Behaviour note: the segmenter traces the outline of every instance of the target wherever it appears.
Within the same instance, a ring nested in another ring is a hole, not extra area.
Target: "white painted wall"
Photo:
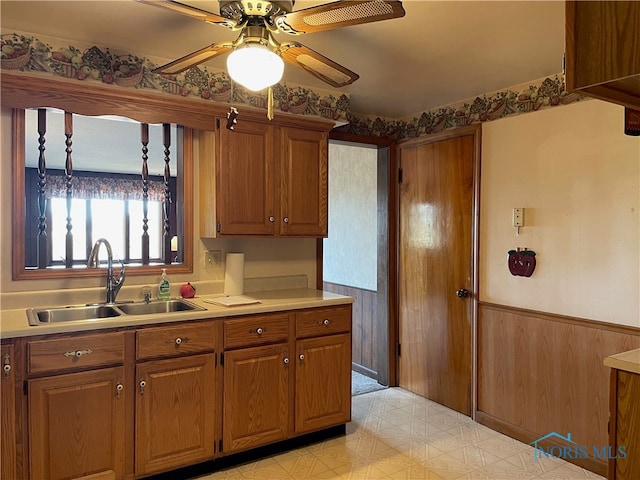
[[[377,147],[336,142],[329,142],[329,234],[323,245],[323,280],[328,282],[375,291],[377,290]]]
[[[480,299],[487,302],[640,327],[640,138],[623,135],[623,107],[596,100],[589,100],[483,124],[482,149],[480,243]],[[537,268],[531,278],[510,276],[507,266],[507,250],[525,246],[537,253]],[[525,225],[518,236],[511,224],[513,207],[525,207]]]

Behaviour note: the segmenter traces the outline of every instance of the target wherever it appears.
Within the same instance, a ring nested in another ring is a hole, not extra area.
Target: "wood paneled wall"
[[[581,446],[608,446],[609,387],[610,369],[602,364],[605,357],[640,347],[640,329],[489,304],[480,303],[478,318],[478,362],[477,421],[527,443],[554,431],[563,435],[571,433],[572,439]],[[606,462],[589,459],[574,462],[602,475],[606,475]]]
[[[377,292],[363,289],[324,282],[323,290],[343,295],[354,297],[353,309],[352,338],[352,366],[354,370],[377,380],[378,376],[378,365],[379,359],[377,345],[378,338],[377,319]]]

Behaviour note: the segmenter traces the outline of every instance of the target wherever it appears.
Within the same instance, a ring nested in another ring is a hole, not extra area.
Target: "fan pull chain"
[[[268,90],[267,109],[267,119],[272,120],[274,116],[273,113],[273,91],[272,86],[269,86]]]

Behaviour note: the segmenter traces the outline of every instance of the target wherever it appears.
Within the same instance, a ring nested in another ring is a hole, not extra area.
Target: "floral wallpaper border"
[[[566,91],[563,75],[556,75],[534,81],[530,83],[479,96],[474,99],[448,105],[425,111],[408,119],[392,120],[351,115],[348,124],[336,129],[340,131],[358,135],[384,137],[402,139],[437,133],[448,129],[495,120],[509,116],[572,103],[587,98],[574,93],[570,93]]]
[[[267,110],[267,92],[252,92],[243,88],[231,80],[225,72],[213,72],[205,68],[195,67],[176,75],[162,75],[151,72],[159,65],[147,58],[128,53],[116,53],[105,47],[93,46],[83,49],[73,45],[54,47],[37,37],[18,33],[9,33],[0,35],[0,68],[5,69],[47,73],[81,81],[97,81],[122,87],[156,90],[167,94],[225,103],[244,104]],[[274,110],[302,115],[312,115],[330,119],[342,123],[346,122],[350,111],[350,98],[344,94],[335,95],[299,86],[289,86],[285,84],[276,84],[273,88]]]
[[[263,109],[267,109],[267,92],[250,92],[234,83],[224,71],[211,72],[207,68],[194,67],[177,75],[159,75],[151,71],[158,66],[150,59],[127,53],[115,53],[104,47],[92,46],[84,49],[71,45],[56,48],[32,35],[11,33],[0,35],[0,68],[7,69],[48,73],[82,81],[97,81],[122,87],[156,90],[172,95],[225,103],[244,104]],[[402,139],[437,133],[447,129],[500,119],[509,116],[572,103],[586,98],[577,94],[567,92],[562,75],[555,75],[526,84],[490,93],[465,101],[425,111],[406,119],[397,119],[363,117],[352,113],[350,99],[346,94],[333,94],[303,87],[277,84],[273,87],[274,110],[296,114],[323,117],[343,124],[337,130],[358,135]]]

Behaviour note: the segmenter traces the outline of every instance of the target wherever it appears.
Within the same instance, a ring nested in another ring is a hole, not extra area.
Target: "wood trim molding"
[[[476,413],[476,421],[479,423],[504,434],[526,444],[530,444],[541,436],[513,425],[509,423],[480,411]],[[573,459],[568,461],[588,470],[603,476],[607,475],[607,464],[604,462],[600,462],[590,458],[584,459]],[[560,443],[551,440],[547,440],[539,443],[544,447],[559,446],[566,446]]]
[[[631,326],[616,324],[600,321],[562,315],[508,306],[486,302],[479,302],[479,307],[507,313],[512,313],[518,315],[525,315],[529,317],[538,318],[544,320],[594,328],[602,330],[620,333],[637,336],[640,336],[640,328]]]
[[[174,95],[144,91],[140,89],[128,89],[97,83],[83,83],[79,85],[77,80],[58,78],[52,78],[19,72],[3,70],[0,88],[2,107],[18,108],[52,107],[85,115],[116,115],[128,117],[143,123],[174,123],[198,130],[215,130],[215,118],[225,118],[230,105],[201,100],[178,98]],[[310,119],[290,114],[276,114],[272,122],[276,125],[298,127],[307,129],[328,132],[336,123],[332,121],[318,118]],[[260,122],[269,123],[264,110],[243,107],[238,121],[244,119]]]

